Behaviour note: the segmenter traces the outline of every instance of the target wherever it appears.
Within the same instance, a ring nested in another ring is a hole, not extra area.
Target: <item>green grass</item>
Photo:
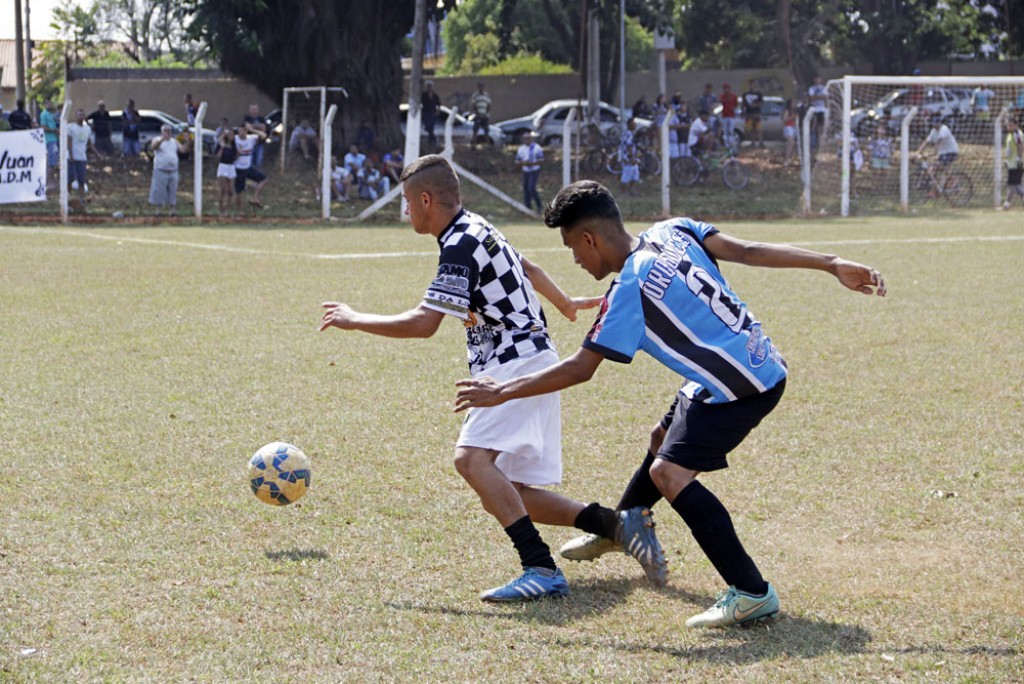
[[[886,274],[891,293],[885,300],[850,293],[825,274],[725,266],[726,273],[785,354],[793,372],[785,400],[731,458],[733,468],[704,480],[729,507],[742,539],[783,598],[783,617],[769,628],[695,632],[682,625],[723,587],[682,523],[663,502],[655,509],[672,570],[668,588],[655,590],[628,556],[564,566],[574,593],[564,601],[494,607],[477,602],[477,591],[508,580],[518,569],[511,545],[450,464],[460,418],[452,413],[455,381],[467,375],[462,327],[448,321],[430,341],[398,341],[336,331],[316,333],[320,302],[337,298],[361,309],[396,313],[418,302],[437,262],[434,242],[401,226],[324,229],[281,227],[0,228],[0,425],[6,448],[0,487],[0,682],[620,682],[1021,681],[1024,659],[1020,573],[1024,563],[1024,379],[1019,294],[1024,288],[1021,214],[974,213],[937,217],[721,224],[722,229],[749,239],[805,243],[873,264]],[[593,381],[563,394],[565,480],[559,492],[613,505],[679,383],[646,356],[627,366],[604,364]],[[313,488],[299,504],[281,510],[260,504],[247,489],[246,460],[258,446],[277,439],[298,443],[314,460]],[[500,226],[516,245],[575,294],[597,294],[606,289],[575,266],[553,230],[521,224]],[[552,322],[562,355],[573,351],[590,323]],[[406,256],[371,259],[315,258],[324,255],[406,251]],[[541,528],[554,548],[575,535],[571,529]]]

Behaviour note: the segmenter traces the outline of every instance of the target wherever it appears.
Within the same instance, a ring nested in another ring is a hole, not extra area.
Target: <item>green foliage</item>
[[[28,99],[40,102],[50,98],[59,103],[64,98],[65,76],[65,44],[61,41],[38,41],[33,57],[36,66],[28,70],[27,79],[29,84],[28,89]]]
[[[546,60],[537,53],[522,53],[508,58],[492,66],[486,67],[480,71],[481,75],[510,75],[533,74],[568,74],[574,72],[568,64],[557,64]]]
[[[458,73],[463,74],[475,74],[490,66],[497,64],[499,59],[499,46],[500,40],[498,35],[489,32],[467,36],[466,53]]]

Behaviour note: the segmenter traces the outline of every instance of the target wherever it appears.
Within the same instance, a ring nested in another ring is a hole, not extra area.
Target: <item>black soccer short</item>
[[[234,181],[234,188],[236,193],[240,194],[245,191],[247,180],[251,180],[257,184],[267,179],[265,174],[259,169],[255,167],[250,167],[246,169],[240,169],[236,168],[236,175]]]
[[[668,430],[656,457],[688,469],[700,472],[708,472],[728,467],[727,454],[737,447],[756,426],[776,407],[784,392],[786,382],[784,378],[771,389],[760,394],[721,404],[709,404],[691,400],[679,393],[660,425]]]

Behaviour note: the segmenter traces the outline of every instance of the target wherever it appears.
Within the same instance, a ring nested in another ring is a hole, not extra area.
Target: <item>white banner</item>
[[[0,133],[0,204],[42,201],[46,201],[46,151],[43,128]]]

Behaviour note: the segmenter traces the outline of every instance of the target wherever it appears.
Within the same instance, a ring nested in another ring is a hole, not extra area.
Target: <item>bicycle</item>
[[[951,207],[963,207],[969,204],[974,195],[973,184],[969,176],[965,172],[947,167],[941,185],[930,172],[930,166],[927,158],[921,157],[911,187],[911,197],[917,203],[925,203],[930,199],[942,197]]]
[[[715,170],[720,169],[724,184],[732,190],[741,190],[749,184],[751,176],[750,168],[736,157],[731,147],[725,146],[721,152],[706,158],[691,156],[680,157],[672,161],[670,167],[672,181],[678,185],[692,186]]]

